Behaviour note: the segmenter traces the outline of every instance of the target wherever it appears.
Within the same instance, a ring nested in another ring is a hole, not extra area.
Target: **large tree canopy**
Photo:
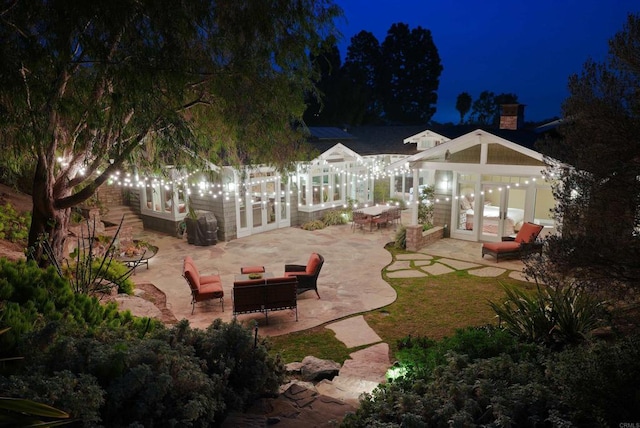
[[[440,75],[443,69],[438,52],[429,30],[419,27],[410,30],[406,24],[398,23],[391,26],[384,41],[381,46],[381,70],[378,83],[379,91],[382,97],[385,116],[388,121],[406,123],[427,123],[435,113]]]
[[[266,2],[262,0],[197,0],[183,1],[153,0],[52,0],[27,2],[4,2],[0,14],[0,137],[9,154],[32,158],[35,169],[33,187],[33,219],[29,240],[31,246],[44,234],[48,236],[56,255],[61,256],[71,207],[89,198],[112,173],[129,161],[140,164],[179,163],[185,156],[184,146],[210,160],[232,163],[253,162],[284,163],[298,153],[301,139],[290,126],[304,114],[304,93],[313,90],[313,70],[309,61],[309,52],[334,36],[333,20],[341,11],[329,0],[302,0],[294,2]]]
[[[547,142],[542,149],[550,156],[562,162],[550,169],[559,184],[553,189],[558,203],[557,214],[562,223],[562,236],[551,241],[552,259],[558,268],[571,271],[572,275],[583,274],[592,279],[600,278],[610,283],[614,279],[640,286],[640,172],[640,15],[630,15],[624,29],[611,40],[608,60],[603,63],[587,62],[580,74],[571,76],[569,80],[570,95],[563,105],[563,126],[559,128],[560,139]]]
[[[436,111],[437,93],[442,67],[438,51],[433,41],[430,31],[419,27],[410,30],[407,24],[398,23],[391,26],[384,41],[381,46],[372,33],[363,31],[352,37],[343,67],[339,70],[332,66],[333,76],[325,76],[321,84],[323,104],[321,109],[312,99],[305,117],[309,124],[336,125],[348,124],[355,125],[385,122],[411,124],[428,122]],[[320,67],[320,72],[327,72],[326,67]],[[325,61],[324,63],[336,64],[336,61]]]

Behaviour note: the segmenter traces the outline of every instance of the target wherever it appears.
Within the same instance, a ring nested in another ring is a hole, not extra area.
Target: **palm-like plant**
[[[504,303],[488,302],[500,320],[500,325],[513,335],[524,341],[549,345],[563,345],[581,342],[587,339],[589,335],[600,323],[603,303],[583,291],[576,284],[570,284],[563,287],[545,288],[538,285],[536,293],[530,294],[513,286],[502,285],[507,297]]]

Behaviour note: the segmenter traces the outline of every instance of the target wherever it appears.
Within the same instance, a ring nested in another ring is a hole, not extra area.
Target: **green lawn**
[[[519,285],[528,289],[534,289],[535,285],[508,278],[508,271],[499,277],[479,277],[471,275],[464,271],[456,271],[448,274],[423,278],[396,279],[388,278],[384,269],[382,273],[384,279],[397,291],[397,300],[388,306],[363,314],[370,327],[390,346],[393,354],[398,340],[408,335],[436,339],[452,335],[456,329],[468,326],[479,326],[496,322],[495,314],[488,305],[488,301],[500,301],[505,295],[500,285],[502,283]],[[348,348],[336,339],[333,331],[322,326],[313,329],[270,338],[273,353],[279,353],[285,362],[301,361],[304,356],[310,355],[343,363],[347,356],[360,348]],[[389,248],[395,260],[397,250]]]

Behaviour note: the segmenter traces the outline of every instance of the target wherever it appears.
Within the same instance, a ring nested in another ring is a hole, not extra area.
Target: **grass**
[[[480,277],[471,275],[465,271],[455,271],[448,274],[419,278],[397,279],[387,277],[387,269],[383,269],[383,278],[398,292],[396,301],[385,307],[362,314],[368,324],[390,347],[393,354],[396,350],[398,340],[408,336],[438,339],[453,335],[457,329],[469,326],[480,326],[496,322],[496,317],[488,302],[503,300],[506,295],[500,283],[515,285],[532,291],[536,285],[509,278],[507,272],[498,277]],[[351,353],[359,349],[350,349],[337,339],[333,331],[322,326],[313,329],[270,338],[273,353],[279,353],[285,362],[301,361],[304,356],[310,355],[343,363]],[[407,252],[388,247],[394,260],[398,254]]]

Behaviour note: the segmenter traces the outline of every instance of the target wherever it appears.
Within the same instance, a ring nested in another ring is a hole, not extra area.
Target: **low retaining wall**
[[[434,227],[426,231],[422,231],[422,225],[406,226],[406,249],[409,251],[417,251],[426,246],[444,237],[444,228],[440,226]]]

